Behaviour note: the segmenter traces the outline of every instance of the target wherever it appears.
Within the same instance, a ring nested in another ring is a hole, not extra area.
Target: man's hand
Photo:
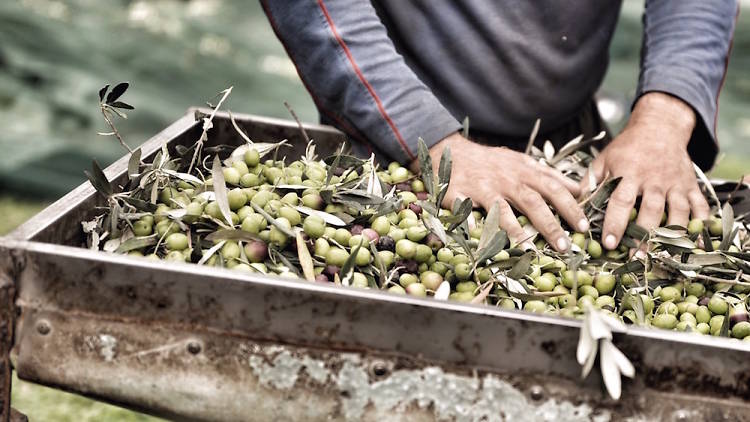
[[[438,165],[444,147],[450,147],[453,166],[450,185],[444,201],[444,206],[450,208],[456,198],[470,197],[477,204],[488,210],[497,201],[500,206],[500,225],[514,241],[519,242],[524,240],[527,236],[517,220],[511,208],[511,204],[526,215],[547,241],[559,251],[567,251],[570,246],[570,240],[566,235],[545,201],[549,201],[570,225],[580,231],[588,230],[589,224],[574,197],[580,191],[577,183],[564,176],[556,170],[543,166],[527,155],[504,148],[483,146],[472,142],[455,132],[430,148],[433,164]]]
[[[687,146],[696,122],[695,112],[689,106],[677,98],[663,93],[653,92],[644,95],[638,100],[626,128],[602,152],[593,162],[593,171],[598,183],[607,176],[623,178],[609,200],[603,227],[602,237],[604,246],[610,250],[617,247],[628,223],[630,213],[636,201],[637,196],[641,194],[641,203],[636,223],[647,229],[659,226],[666,203],[668,211],[668,224],[687,226],[691,211],[694,218],[707,219],[709,214],[709,207],[697,184],[692,162],[687,152]],[[582,179],[582,188],[588,183],[588,175]]]

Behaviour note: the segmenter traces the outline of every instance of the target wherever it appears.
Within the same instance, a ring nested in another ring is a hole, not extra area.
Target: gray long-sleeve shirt
[[[296,66],[302,80],[323,116],[355,139],[403,164],[414,159],[419,136],[430,146],[461,127],[458,120],[469,115],[472,128],[501,137],[527,135],[536,118],[542,118],[543,129],[551,130],[566,123],[590,100],[603,79],[608,63],[608,48],[619,16],[620,1],[582,0],[570,3],[557,0],[380,0],[374,8],[369,0],[260,0],[272,26]],[[692,158],[703,168],[711,167],[718,150],[715,133],[718,94],[723,81],[738,7],[738,0],[646,0],[644,32],[638,96],[651,91],[662,91],[680,98],[693,107],[699,118],[689,146]]]

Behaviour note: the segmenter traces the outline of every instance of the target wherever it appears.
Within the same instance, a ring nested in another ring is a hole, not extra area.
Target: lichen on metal
[[[407,413],[412,406],[431,411],[437,420],[473,421],[477,420],[496,421],[542,421],[606,421],[610,419],[609,413],[594,414],[592,408],[585,404],[576,406],[569,402],[551,399],[539,404],[532,403],[521,390],[495,375],[474,376],[449,373],[436,366],[429,366],[417,369],[399,369],[374,378],[368,370],[370,366],[370,360],[354,353],[342,353],[331,359],[336,365],[326,365],[326,360],[314,358],[307,354],[292,353],[281,346],[272,346],[248,357],[253,372],[263,386],[280,390],[294,389],[303,372],[318,382],[330,380],[329,386],[334,389],[339,401],[341,415],[347,420],[361,420],[371,405],[377,412],[392,411],[398,413]]]

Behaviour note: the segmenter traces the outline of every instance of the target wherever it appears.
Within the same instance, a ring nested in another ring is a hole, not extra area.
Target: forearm
[[[696,115],[692,107],[679,98],[660,92],[649,92],[639,98],[634,107],[627,126],[644,125],[652,127],[657,126],[673,132],[676,136],[669,137],[664,141],[676,142],[687,148],[690,136],[696,125]]]

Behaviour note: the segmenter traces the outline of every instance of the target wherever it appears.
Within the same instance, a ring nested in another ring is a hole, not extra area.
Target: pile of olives
[[[443,240],[425,224],[427,194],[424,181],[396,162],[383,169],[373,169],[374,161],[364,161],[356,168],[332,168],[322,160],[303,159],[286,164],[282,160],[264,159],[261,153],[251,146],[238,158],[224,164],[222,171],[231,222],[227,220],[214,193],[212,177],[187,179],[173,176],[159,189],[156,209],[122,228],[137,238],[157,238],[153,244],[125,251],[129,255],[223,267],[239,271],[301,279],[299,241],[289,233],[300,234],[313,264],[314,282],[343,284],[359,288],[378,288],[394,293],[420,297],[433,296],[441,286],[450,286],[449,300],[579,318],[588,304],[633,324],[713,335],[729,335],[750,340],[750,321],[745,303],[750,288],[741,284],[703,283],[687,279],[659,280],[656,274],[615,271],[631,256],[627,247],[605,252],[593,233],[570,233],[575,249],[584,258],[576,268],[568,268],[568,255],[557,254],[539,237],[532,252],[526,251],[511,243],[484,262],[472,261],[483,230],[483,214],[473,210],[474,225],[467,225],[466,243]],[[387,192],[399,207],[380,216],[376,208],[324,199],[324,192],[355,184],[374,172]],[[496,276],[514,269],[522,258],[532,256],[517,281],[525,286],[527,294],[515,295]],[[686,232],[694,236],[708,230],[717,248],[721,232],[721,220],[714,218],[708,221],[691,220]],[[240,231],[247,236],[207,237],[212,231]],[[436,217],[445,218],[454,215],[450,210],[440,209]],[[530,221],[521,215],[518,222],[527,226]],[[273,253],[285,256],[285,260],[274,259]]]

